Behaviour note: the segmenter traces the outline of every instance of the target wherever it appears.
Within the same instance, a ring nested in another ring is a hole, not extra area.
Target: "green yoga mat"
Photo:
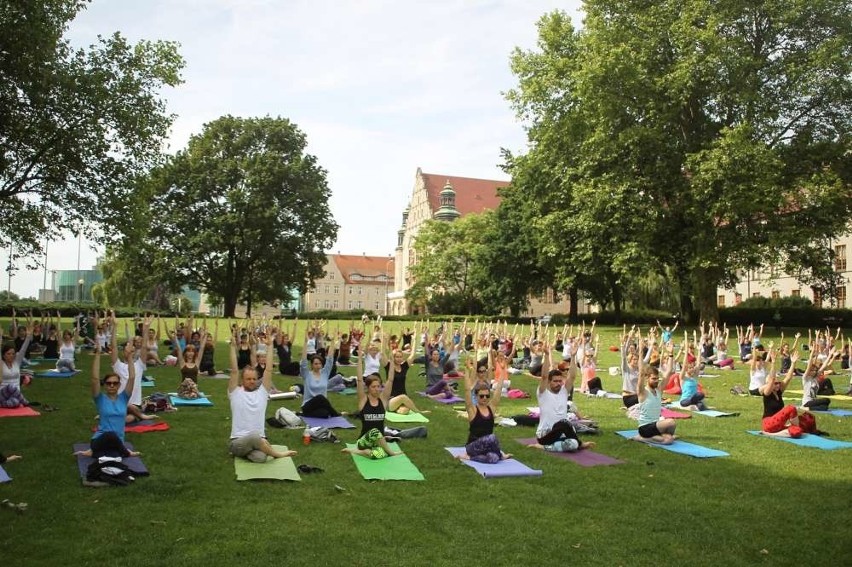
[[[337,393],[341,395],[353,395],[357,394],[357,389],[355,388],[344,388],[344,389],[338,392]]]
[[[242,458],[234,458],[235,473],[238,481],[261,479],[286,480],[299,481],[301,480],[295,465],[293,459],[289,457],[275,459],[271,457],[267,457],[266,463],[255,463]],[[288,450],[287,446],[273,445],[276,450],[282,452]]]
[[[404,453],[399,455],[377,460],[371,459],[358,455],[352,455],[353,459],[358,470],[365,480],[426,480],[423,475]],[[398,450],[400,448],[394,443],[387,444],[394,450]],[[347,444],[347,448],[353,449],[357,448],[355,444]]]
[[[386,412],[385,416],[386,422],[397,423],[429,423],[429,419],[419,413],[400,414],[393,412]]]

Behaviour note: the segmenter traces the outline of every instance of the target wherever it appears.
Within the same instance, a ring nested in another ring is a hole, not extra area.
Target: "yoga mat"
[[[755,431],[749,430],[748,433],[762,437],[782,441],[800,446],[827,450],[831,450],[847,448],[852,448],[852,442],[841,441],[810,434],[805,434],[800,438],[781,437],[770,435],[764,435],[759,431]]]
[[[426,480],[423,475],[405,454],[385,458],[376,460],[353,454],[352,457],[356,467],[364,479],[369,480]],[[394,443],[387,443],[394,451],[399,449],[398,445]],[[347,444],[347,448],[354,449],[358,447],[354,444]]]
[[[47,371],[39,372],[35,374],[36,377],[47,378],[68,378],[72,377],[80,372],[80,370],[74,371],[68,371],[58,372],[54,370],[49,370]]]
[[[302,481],[291,456],[277,459],[268,456],[266,463],[255,463],[242,458],[234,457],[234,464],[237,481],[242,481],[260,479]],[[288,450],[287,446],[277,445],[272,445],[273,448],[281,452]]]
[[[385,418],[387,422],[396,423],[428,423],[430,420],[420,413],[411,412],[407,414],[400,414],[393,412],[386,412]]]
[[[852,401],[852,396],[843,395],[843,394],[826,395],[818,394],[817,397],[822,398],[826,398],[834,400],[845,401]],[[789,389],[784,392],[786,393],[799,395],[803,395],[803,390],[795,390]]]
[[[10,482],[12,479],[6,472],[3,468],[4,467],[0,466],[0,483]]]
[[[153,420],[145,420],[129,425],[125,425],[125,432],[142,433],[156,431],[166,431],[170,429],[170,427],[167,423]],[[92,429],[93,432],[97,431],[97,426],[93,426]]]
[[[215,376],[210,376],[205,374],[200,376],[203,377],[213,379],[230,379],[230,375],[225,373],[220,372],[213,375]]]
[[[136,476],[149,476],[149,471],[142,461],[140,457],[126,457],[122,462],[128,466],[128,468],[132,470]],[[82,479],[86,479],[87,470],[89,465],[95,460],[91,457],[80,455],[76,455],[77,459],[78,469]],[[73,452],[90,450],[90,443],[76,443],[73,446]],[[125,447],[129,450],[133,451],[133,445],[129,443],[125,442]]]
[[[16,408],[0,408],[0,418],[5,417],[28,417],[39,416],[40,413],[27,406],[20,406]]]
[[[678,404],[673,403],[666,406],[668,408],[673,409],[677,408],[683,411],[688,411],[692,413],[708,417],[731,417],[740,416],[739,412],[724,412],[716,410],[711,409],[700,411],[702,410],[689,410],[683,407]]]
[[[325,427],[329,429],[339,428],[342,429],[352,429],[356,427],[343,416],[339,416],[328,418],[321,418],[304,416],[300,416],[307,426],[312,427]]]
[[[584,393],[585,396],[592,398],[616,399],[621,400],[622,396],[618,394],[610,392],[606,392],[603,396],[599,396],[594,394]]]
[[[296,399],[299,395],[295,392],[288,391],[286,392],[280,392],[273,394],[269,394],[267,398],[271,400],[288,399]]]
[[[142,387],[154,387],[155,385],[155,381],[153,380],[149,380],[151,381],[142,381],[141,383]]]
[[[675,440],[671,445],[663,445],[658,443],[639,441],[641,443],[673,452],[699,458],[707,458],[725,456],[729,456],[728,452],[708,448],[679,440]],[[618,431],[615,433],[629,440],[636,441],[634,437],[638,436],[638,430],[631,430],[627,431]]]
[[[436,402],[444,404],[452,404],[462,402],[464,402],[464,400],[458,396],[454,396],[450,398],[439,398],[437,399],[433,398],[429,398]],[[425,392],[418,392],[419,395],[425,397],[429,397]]]
[[[205,397],[200,397],[196,399],[186,399],[180,398],[176,396],[170,395],[170,402],[174,407],[183,406],[195,406],[208,407],[214,405],[212,401]]]
[[[661,411],[661,418],[678,419],[689,419],[692,417],[689,414],[677,411],[664,407]]]
[[[572,461],[579,465],[584,467],[601,466],[623,464],[625,462],[608,456],[586,449],[574,452],[545,452],[546,454],[563,459]],[[533,438],[528,438],[524,439],[517,439],[518,442],[524,445],[529,446],[537,443],[537,439]]]
[[[542,470],[532,469],[513,458],[502,460],[495,464],[488,464],[476,462],[471,460],[459,459],[460,462],[474,469],[484,478],[495,478],[525,476],[542,476]],[[465,447],[446,447],[445,449],[455,457],[465,452]]]
[[[852,410],[842,409],[833,409],[829,410],[808,410],[814,413],[824,414],[828,414],[839,417],[845,417],[852,416]]]
[[[346,396],[353,395],[357,394],[357,389],[355,388],[344,388],[344,389],[334,392],[335,393]]]

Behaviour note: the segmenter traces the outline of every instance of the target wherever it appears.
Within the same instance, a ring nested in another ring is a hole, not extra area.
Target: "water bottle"
[[[306,427],[303,433],[303,444],[305,445],[309,445],[311,441],[310,428]]]

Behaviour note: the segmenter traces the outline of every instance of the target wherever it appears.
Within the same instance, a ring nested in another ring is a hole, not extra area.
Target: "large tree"
[[[62,37],[69,23],[88,2],[76,0],[0,1],[0,246],[14,242],[14,256],[34,259],[42,248],[45,234],[66,230],[94,235],[104,223],[119,222],[127,195],[128,180],[160,159],[162,142],[172,121],[159,92],[165,85],[176,86],[183,63],[175,43],[142,41],[132,46],[119,34],[101,38],[87,49],[74,49]]]
[[[544,188],[520,187],[548,194],[568,220],[567,241],[611,268],[616,282],[648,270],[669,267],[684,295],[683,306],[688,313],[694,300],[705,318],[716,316],[715,288],[735,283],[738,271],[771,260],[819,286],[830,286],[834,278],[826,263],[826,238],[848,229],[852,203],[849,148],[852,112],[852,24],[848,2],[837,0],[789,0],[712,2],[708,0],[666,0],[658,2],[587,1],[585,27],[577,32],[563,13],[548,14],[539,23],[539,50],[515,52],[511,61],[520,86],[507,95],[518,113],[529,125],[530,159],[513,161],[515,166],[547,170],[557,177]],[[514,170],[513,179],[536,178]]]
[[[246,119],[225,116],[205,125],[203,132],[191,138],[186,149],[138,184],[138,200],[146,205],[136,209],[144,214],[135,224],[146,228],[144,236],[131,232],[121,246],[122,254],[142,254],[172,290],[184,285],[204,291],[222,299],[225,316],[233,316],[238,301],[274,301],[289,298],[292,291],[305,292],[316,278],[322,274],[326,260],[325,251],[336,240],[337,226],[328,207],[330,193],[324,171],[314,156],[306,153],[307,138],[290,120],[269,117]]]

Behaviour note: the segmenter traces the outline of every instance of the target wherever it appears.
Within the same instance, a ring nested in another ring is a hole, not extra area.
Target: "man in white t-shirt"
[[[229,450],[232,455],[260,463],[266,462],[268,455],[276,459],[295,455],[296,451],[279,452],[275,450],[265,437],[265,415],[268,399],[268,394],[271,384],[272,364],[266,364],[261,383],[255,368],[251,366],[245,367],[242,372],[242,384],[240,384],[240,372],[237,365],[237,355],[236,346],[239,342],[237,335],[231,342],[231,366],[228,393],[232,415],[232,425]],[[272,333],[267,336],[267,351],[272,352]]]
[[[134,336],[132,339],[135,351],[134,358],[135,378],[127,407],[126,423],[133,423],[137,421],[156,419],[157,415],[142,414],[142,378],[146,369],[146,365],[143,359],[143,341],[141,336]],[[128,364],[119,357],[119,350],[117,346],[117,335],[115,331],[114,314],[112,318],[111,346],[110,350],[113,370],[120,378],[119,394],[124,391],[129,377]],[[146,337],[151,323],[151,318],[146,316],[143,322],[143,332]]]
[[[572,389],[577,368],[577,354],[576,349],[580,344],[576,344],[567,373],[567,380],[562,371],[555,369],[551,370],[551,350],[550,345],[545,345],[541,380],[537,393],[539,408],[539,423],[536,433],[537,443],[531,446],[553,452],[572,452],[593,447],[596,443],[580,441],[575,429],[568,419],[568,392]]]

